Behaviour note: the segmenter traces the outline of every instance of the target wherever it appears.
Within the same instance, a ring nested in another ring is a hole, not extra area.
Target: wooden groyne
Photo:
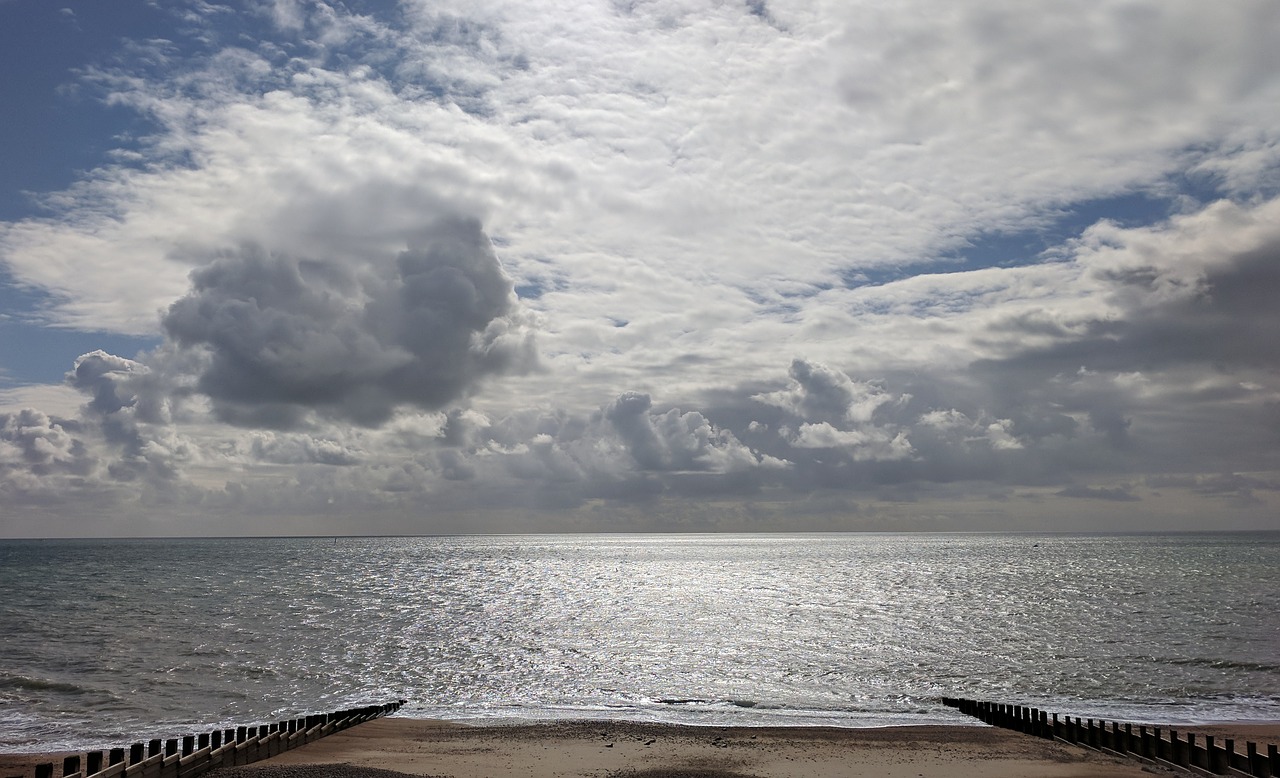
[[[1230,738],[1217,743],[1212,735],[1181,734],[1175,729],[1059,715],[1030,707],[954,698],[943,698],[942,703],[992,725],[1111,754],[1189,771],[1197,774],[1242,776],[1246,778],[1280,778],[1280,758],[1275,744],[1265,745],[1265,752],[1255,742],[1246,742],[1244,752],[1237,751],[1235,742]]]
[[[243,765],[267,758],[361,723],[397,712],[405,701],[400,701],[313,715],[271,723],[215,730],[199,734],[134,743],[130,746],[66,756],[57,772],[55,763],[36,764],[32,778],[186,778],[191,778],[220,767]],[[12,778],[28,778],[25,774]]]

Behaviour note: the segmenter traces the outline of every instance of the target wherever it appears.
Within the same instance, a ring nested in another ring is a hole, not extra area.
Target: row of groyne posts
[[[1247,742],[1244,753],[1238,752],[1233,739],[1224,739],[1219,744],[1211,734],[1198,739],[1195,733],[1180,735],[1177,730],[1134,724],[1059,715],[1031,707],[943,697],[943,703],[992,725],[1017,731],[1030,735],[1088,748],[1112,755],[1185,770],[1196,774],[1245,776],[1249,778],[1280,778],[1280,758],[1275,744],[1265,745],[1265,753],[1253,742]]]
[[[168,739],[154,739],[124,747],[67,756],[63,760],[60,773],[55,772],[56,763],[36,764],[33,778],[186,778],[192,778],[213,769],[246,764],[270,757],[358,724],[396,712],[406,701],[400,701],[348,709],[253,726],[242,726]]]

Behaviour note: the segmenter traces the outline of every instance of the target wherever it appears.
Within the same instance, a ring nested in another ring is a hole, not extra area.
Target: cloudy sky
[[[673,530],[970,529],[1085,530],[1280,528],[1280,5],[1272,0],[1089,0],[1057,6],[1010,0],[248,0],[0,1],[0,477],[0,536]]]

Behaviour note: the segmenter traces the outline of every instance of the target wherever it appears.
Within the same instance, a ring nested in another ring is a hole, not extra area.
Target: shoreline
[[[851,775],[918,776],[1069,778],[1151,776],[1151,766],[982,724],[915,725],[861,728],[798,726],[713,726],[602,720],[546,721],[520,724],[478,725],[443,720],[390,717],[367,722],[249,766],[219,770],[218,778],[294,778],[299,765],[345,765],[330,778],[374,778],[376,771],[455,778],[515,775],[543,778],[677,776],[830,777]],[[1280,743],[1280,722],[1221,723],[1201,726],[1159,725],[1164,728],[1234,739],[1240,751],[1246,741]],[[0,754],[0,776],[32,775],[35,764],[55,762],[57,773],[63,756],[77,752]]]

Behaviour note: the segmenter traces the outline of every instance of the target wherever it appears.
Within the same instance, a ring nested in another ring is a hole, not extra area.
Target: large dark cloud
[[[1091,270],[1114,305],[1109,315],[1082,322],[1079,334],[1000,358],[976,361],[969,372],[1000,412],[1018,420],[1015,431],[1026,432],[1068,415],[1108,444],[1097,449],[1098,463],[1129,472],[1211,472],[1226,469],[1260,469],[1280,466],[1280,436],[1267,400],[1275,390],[1280,354],[1280,308],[1275,301],[1275,290],[1280,288],[1280,241],[1273,240],[1234,255],[1173,260],[1155,255],[1148,261]]]
[[[401,405],[433,410],[466,396],[487,376],[528,369],[533,359],[531,334],[519,323],[512,283],[503,272],[483,231],[475,220],[449,219],[440,221],[393,261],[346,262],[309,260],[250,248],[222,257],[192,275],[193,291],[172,305],[162,322],[167,333],[180,347],[205,349],[208,359],[198,378],[197,390],[212,399],[218,418],[237,425],[287,428],[301,425],[312,411],[369,426],[381,424]]]

